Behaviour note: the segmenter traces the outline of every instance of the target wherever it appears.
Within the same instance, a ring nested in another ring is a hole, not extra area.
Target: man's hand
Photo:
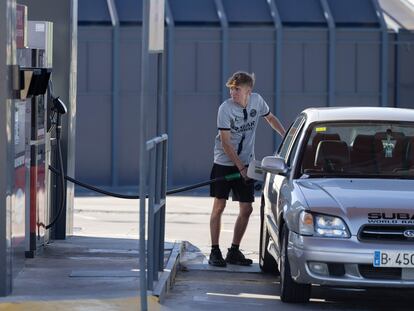
[[[250,180],[249,179],[249,177],[247,175],[247,167],[244,166],[240,171],[239,169],[241,177],[246,181]]]

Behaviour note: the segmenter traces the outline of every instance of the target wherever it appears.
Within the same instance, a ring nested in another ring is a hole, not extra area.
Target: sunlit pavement
[[[0,311],[6,310],[9,311],[54,311],[58,310],[71,311],[86,311],[125,310],[139,310],[140,301],[139,297],[131,297],[133,298],[113,299],[84,299],[62,300],[36,301],[29,301],[14,303],[0,303]],[[148,309],[152,311],[158,311],[161,307],[153,296],[148,298]]]

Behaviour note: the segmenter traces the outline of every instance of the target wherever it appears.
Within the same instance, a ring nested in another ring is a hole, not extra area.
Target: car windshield
[[[307,140],[300,167],[301,177],[360,177],[403,178],[414,179],[414,123],[404,122],[373,122],[367,121],[365,122],[354,122],[320,123],[313,125],[308,133]]]

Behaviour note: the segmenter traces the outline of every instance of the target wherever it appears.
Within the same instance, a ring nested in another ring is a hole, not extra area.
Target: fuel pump
[[[20,40],[16,50],[20,84],[16,108],[20,109],[16,114],[16,121],[18,114],[20,124],[24,123],[24,129],[19,125],[22,138],[24,142],[24,168],[19,171],[19,189],[24,189],[24,209],[25,227],[24,231],[25,241],[25,256],[31,258],[49,239],[49,235],[43,224],[49,222],[50,212],[48,179],[49,171],[45,168],[49,165],[48,154],[50,147],[47,129],[50,124],[49,117],[50,111],[47,100],[47,89],[52,70],[52,39],[53,23],[41,21],[25,21],[25,27],[22,32],[24,39]],[[18,196],[16,191],[16,199]]]

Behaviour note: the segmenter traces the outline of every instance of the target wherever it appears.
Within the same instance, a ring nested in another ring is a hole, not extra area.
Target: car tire
[[[291,303],[305,303],[309,301],[311,292],[311,284],[301,284],[297,283],[292,279],[291,274],[289,260],[287,255],[287,251],[289,231],[285,225],[282,229],[281,253],[280,264],[280,295],[281,301]]]
[[[261,212],[261,219],[260,232],[259,255],[259,265],[260,269],[264,272],[273,274],[278,275],[279,271],[277,263],[273,256],[268,252],[267,247],[270,237],[267,227],[264,220],[264,203],[262,197]]]

